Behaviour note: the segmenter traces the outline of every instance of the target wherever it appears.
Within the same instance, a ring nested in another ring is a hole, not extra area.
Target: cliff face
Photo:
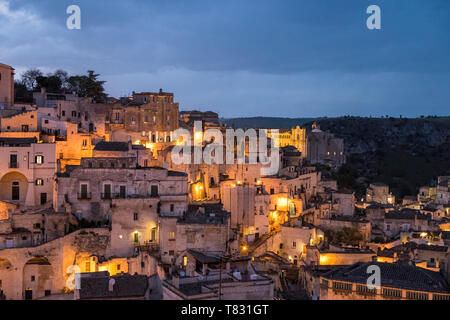
[[[344,138],[345,144],[345,151],[348,155],[353,154],[400,149],[411,153],[412,154],[419,152],[423,149],[433,148],[450,142],[450,118],[427,118],[423,119],[391,118],[372,118],[344,117],[318,120],[322,130],[332,132],[338,137]]]
[[[386,183],[390,186],[391,190],[399,199],[406,195],[415,195],[420,186],[434,183],[437,176],[450,174],[450,117],[440,118],[408,119],[343,117],[345,118],[324,119],[317,121],[322,130],[333,132],[336,136],[344,139],[344,146],[347,157],[347,163],[336,176],[339,185],[357,190],[358,196],[362,196],[369,183],[377,181]]]

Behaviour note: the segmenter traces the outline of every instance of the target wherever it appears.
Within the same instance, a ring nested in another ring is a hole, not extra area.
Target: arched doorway
[[[23,272],[23,291],[24,289],[23,297],[25,300],[29,300],[36,299],[51,295],[51,291],[53,286],[53,275],[54,277],[53,269],[48,259],[44,257],[34,257],[27,262],[24,267]]]
[[[9,172],[2,177],[0,181],[0,199],[10,201],[25,202],[28,188],[28,181],[26,177],[22,174],[18,172]]]
[[[9,297],[11,299],[13,294],[12,290],[14,289],[13,274],[13,267],[9,260],[0,257],[0,300],[5,300]]]

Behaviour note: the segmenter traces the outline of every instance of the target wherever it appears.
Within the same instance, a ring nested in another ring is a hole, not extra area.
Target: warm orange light
[[[281,211],[288,211],[288,199],[286,198],[278,198],[277,203],[277,209]]]

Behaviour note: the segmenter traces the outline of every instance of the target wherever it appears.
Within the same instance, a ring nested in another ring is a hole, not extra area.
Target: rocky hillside
[[[320,125],[322,130],[332,132],[337,136],[345,139],[345,150],[347,154],[374,152],[379,150],[398,149],[408,151],[413,154],[439,146],[450,141],[450,117],[444,118],[426,118],[422,119],[396,118],[374,118],[345,117],[341,118],[336,118],[322,119],[317,121]]]
[[[400,198],[406,195],[415,195],[421,185],[433,184],[438,175],[450,175],[450,117],[409,119],[405,118],[374,118],[342,117],[344,118],[323,119],[318,121],[322,130],[331,132],[344,139],[347,158],[347,163],[335,176],[341,186],[351,188],[357,191],[358,196],[362,196],[367,185],[371,182],[379,181],[389,184],[393,193]]]

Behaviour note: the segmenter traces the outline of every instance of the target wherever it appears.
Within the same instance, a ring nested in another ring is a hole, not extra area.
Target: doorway
[[[12,199],[13,201],[17,201],[20,200],[20,188],[19,183],[18,181],[14,181],[12,184]]]
[[[25,300],[32,300],[33,294],[32,289],[26,289],[25,292]]]

